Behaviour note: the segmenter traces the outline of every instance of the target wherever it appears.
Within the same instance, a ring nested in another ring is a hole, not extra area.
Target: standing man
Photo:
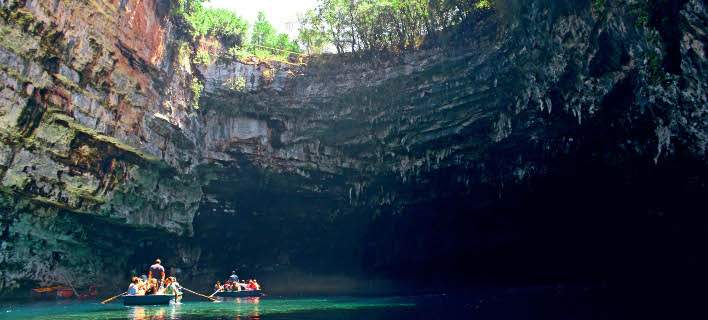
[[[236,276],[236,271],[234,270],[229,277],[229,280],[236,283],[240,280],[239,279],[237,275]]]
[[[148,275],[148,279],[156,278],[159,276],[160,281],[160,285],[163,285],[165,278],[165,270],[163,266],[161,265],[161,261],[158,257],[158,259],[156,259],[154,264],[150,266]]]

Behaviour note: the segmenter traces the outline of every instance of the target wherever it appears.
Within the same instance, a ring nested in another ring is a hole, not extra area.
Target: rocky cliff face
[[[7,289],[29,280],[45,283],[65,281],[58,277],[74,277],[79,273],[100,278],[110,275],[103,272],[121,266],[111,257],[96,258],[97,250],[119,249],[110,254],[123,262],[130,251],[121,252],[119,243],[132,237],[130,233],[118,234],[115,245],[109,237],[102,246],[90,241],[94,234],[112,233],[110,225],[128,225],[137,228],[155,228],[161,232],[187,236],[193,234],[192,221],[201,198],[201,185],[198,177],[189,174],[183,163],[194,160],[194,145],[187,144],[191,117],[187,103],[193,94],[185,84],[191,77],[187,68],[176,63],[180,41],[176,36],[169,18],[170,2],[140,1],[87,2],[81,1],[3,1],[0,44],[1,112],[1,171],[4,203],[2,218],[2,246],[0,287]],[[111,221],[108,226],[93,231],[88,226],[95,221]]]
[[[6,290],[29,284],[62,281],[58,275],[82,283],[114,270],[119,275],[160,255],[185,276],[208,281],[235,266],[248,273],[277,277],[284,274],[366,274],[401,280],[445,272],[445,277],[474,278],[515,273],[503,267],[538,255],[557,265],[557,254],[568,248],[556,243],[559,237],[577,250],[592,249],[597,260],[614,255],[598,253],[622,236],[609,224],[621,229],[632,225],[647,239],[663,232],[661,216],[685,226],[701,220],[686,209],[706,191],[706,10],[701,1],[616,1],[561,4],[554,1],[500,1],[497,13],[483,15],[443,35],[428,49],[396,56],[326,56],[310,58],[306,65],[234,61],[222,56],[207,66],[191,63],[189,48],[199,45],[180,32],[168,1],[95,1],[2,1],[0,56],[2,143],[2,244],[0,288]],[[563,266],[578,272],[564,276],[585,278],[590,269],[604,270],[602,264],[584,265],[571,254]],[[205,83],[198,110],[191,108],[193,80]],[[534,277],[547,266],[522,263]],[[646,194],[662,195],[665,199],[636,204]],[[559,232],[542,221],[554,221],[568,230]],[[606,240],[589,241],[597,231],[609,235]]]

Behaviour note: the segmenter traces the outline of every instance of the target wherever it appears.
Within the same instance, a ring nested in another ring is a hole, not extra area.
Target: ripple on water
[[[462,295],[447,295],[443,294],[401,297],[331,297],[291,298],[271,296],[263,298],[244,298],[216,303],[209,302],[189,301],[174,305],[143,307],[125,307],[119,302],[107,305],[85,302],[52,302],[21,304],[0,304],[0,319],[63,320],[86,319],[91,320],[106,319],[155,320],[236,319],[241,320],[350,320],[361,320],[446,319],[450,320],[471,319],[493,319],[497,320],[536,319],[590,320],[607,319],[612,309],[608,307],[605,289],[581,286],[543,286],[524,288],[498,288],[482,289]]]
[[[294,317],[299,319],[350,318],[378,318],[383,315],[413,307],[415,303],[410,299],[402,298],[348,298],[344,297],[332,298],[285,298],[269,297],[267,298],[243,298],[215,303],[190,301],[166,306],[125,307],[119,302],[106,305],[84,302],[48,302],[0,306],[0,318],[9,319],[32,319],[36,320],[49,319],[67,320],[80,319],[127,319],[142,320],[173,319],[185,320],[198,319],[290,319]]]

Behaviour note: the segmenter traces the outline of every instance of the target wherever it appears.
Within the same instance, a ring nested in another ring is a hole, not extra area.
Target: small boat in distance
[[[168,305],[171,301],[175,299],[175,295],[154,294],[156,295],[125,295],[122,297],[124,306],[128,306],[154,305]]]
[[[98,292],[94,286],[90,286],[89,288],[82,291],[76,291],[74,288],[60,285],[55,286],[36,288],[31,289],[30,294],[31,299],[40,299],[44,300],[53,299],[90,299],[98,297]]]
[[[263,290],[242,290],[240,291],[221,291],[216,293],[216,296],[222,298],[231,298],[252,297],[261,297],[266,295],[261,291]]]
[[[223,285],[218,280],[214,286],[214,288],[218,290],[213,294],[220,298],[230,298],[253,297],[260,297],[265,296],[261,288],[256,279],[251,279],[246,282],[240,282],[235,270],[231,274]]]

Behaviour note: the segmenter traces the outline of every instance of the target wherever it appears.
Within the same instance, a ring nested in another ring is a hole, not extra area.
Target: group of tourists
[[[156,259],[154,264],[149,269],[147,276],[143,275],[142,277],[133,277],[128,289],[127,295],[152,295],[156,294],[182,296],[182,288],[177,281],[175,277],[165,277],[165,270],[161,263],[160,259]]]
[[[150,266],[147,276],[137,277],[132,277],[131,282],[128,288],[127,295],[135,296],[150,295],[171,295],[182,296],[182,288],[174,277],[166,277],[164,268],[161,264],[160,259],[156,259],[153,265]],[[261,290],[260,285],[255,278],[247,281],[240,281],[234,270],[223,285],[219,280],[213,288],[218,292],[227,291],[227,292],[236,291],[254,291]]]
[[[222,285],[219,280],[214,286],[215,291],[228,291],[226,292],[235,291],[240,291],[245,290],[249,291],[261,289],[256,279],[250,279],[246,282],[240,281],[235,271],[232,272],[228,279]]]

